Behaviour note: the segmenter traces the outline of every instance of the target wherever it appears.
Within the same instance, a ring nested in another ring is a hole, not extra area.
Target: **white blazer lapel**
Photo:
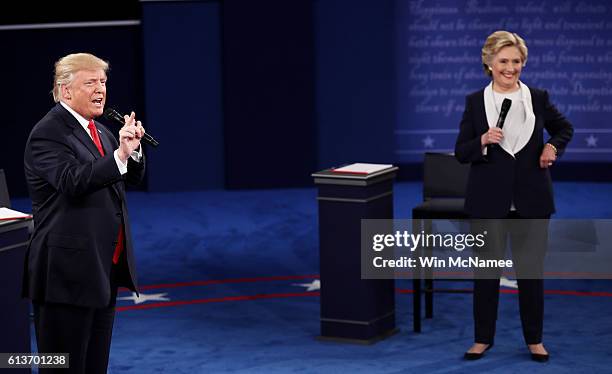
[[[487,120],[489,128],[492,128],[496,126],[499,115],[494,100],[492,88],[492,82],[484,89],[484,103]],[[510,155],[514,157],[511,146],[507,142],[504,137],[499,145]]]
[[[533,105],[530,90],[528,86],[519,81],[522,89],[521,90],[522,99],[524,106],[526,116],[525,121],[522,126],[515,148],[515,154],[524,148],[531,138],[535,128],[535,115],[533,109]]]

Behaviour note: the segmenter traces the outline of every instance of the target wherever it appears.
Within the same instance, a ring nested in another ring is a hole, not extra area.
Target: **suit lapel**
[[[96,159],[98,159],[102,157],[99,151],[93,142],[91,138],[80,125],[77,120],[76,125],[79,127],[74,128],[73,133],[77,139],[83,143]],[[73,120],[76,121],[76,119]]]
[[[102,125],[96,121],[96,124],[102,145],[105,155],[109,154],[114,152],[112,140],[108,137],[110,136],[107,131],[102,131],[103,129]]]
[[[100,153],[92,140],[90,136],[86,131],[80,124],[77,119],[60,104],[59,103],[55,105],[57,109],[64,119],[67,125],[72,128],[73,135],[86,147],[93,156],[97,159],[102,157]]]
[[[72,131],[74,135],[89,151],[93,155],[96,160],[102,157],[99,151],[90,136],[80,124],[77,119],[60,104],[56,104],[56,110],[62,115],[67,125],[73,129]],[[107,136],[104,131],[99,131],[99,133],[105,155],[111,154],[115,151],[112,148],[113,143]],[[123,199],[122,188],[118,186],[118,182],[111,185],[113,190],[122,201]]]

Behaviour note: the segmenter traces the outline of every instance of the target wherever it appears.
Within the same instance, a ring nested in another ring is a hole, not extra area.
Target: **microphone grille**
[[[103,115],[105,118],[123,121],[123,117],[115,110],[109,107],[110,108],[105,109]]]
[[[501,109],[504,111],[508,111],[511,106],[512,102],[512,100],[507,98],[505,98],[502,103]]]

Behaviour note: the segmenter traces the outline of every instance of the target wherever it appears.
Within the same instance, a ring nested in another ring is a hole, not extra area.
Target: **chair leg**
[[[420,274],[415,274],[413,280],[413,326],[414,332],[421,333],[421,283]]]
[[[425,318],[429,318],[427,319],[433,318],[433,279],[425,279]]]
[[[417,266],[413,270],[412,275],[413,273],[413,328],[414,332],[421,333],[421,292],[422,294],[421,285],[421,280],[422,274],[421,269],[417,261]],[[421,231],[422,220],[413,217],[412,224],[412,232],[417,233]],[[419,247],[416,254],[418,255],[421,251]]]
[[[425,318],[433,318],[433,268],[429,267],[423,270],[427,273],[426,274],[424,283],[425,303]],[[432,233],[433,223],[431,219],[426,219],[424,222],[424,229],[425,233]],[[432,249],[428,247],[424,251],[428,257],[432,257],[433,253]]]

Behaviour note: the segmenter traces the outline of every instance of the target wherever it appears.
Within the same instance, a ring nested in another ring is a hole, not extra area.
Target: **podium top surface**
[[[364,186],[380,182],[385,180],[394,178],[398,169],[396,166],[369,174],[349,173],[337,173],[332,171],[332,168],[321,170],[310,175],[315,178],[314,179],[315,184],[332,184],[349,185]]]

